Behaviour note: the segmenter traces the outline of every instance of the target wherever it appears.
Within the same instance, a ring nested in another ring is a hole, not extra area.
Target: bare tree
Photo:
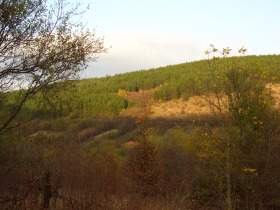
[[[86,29],[79,19],[86,10],[80,11],[80,5],[71,5],[64,0],[55,0],[52,5],[46,0],[0,0],[0,134],[4,132],[8,129],[16,126],[22,123],[17,117],[24,104],[31,98],[40,91],[48,90],[54,87],[54,84],[62,84],[66,81],[74,80],[78,78],[80,72],[86,68],[88,60],[95,60],[99,53],[107,51],[103,45],[103,38],[99,38],[95,36],[95,32]]]

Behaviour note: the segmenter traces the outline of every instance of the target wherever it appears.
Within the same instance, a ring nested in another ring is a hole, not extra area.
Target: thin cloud
[[[83,76],[88,77],[97,77],[119,73],[144,69],[154,68],[167,65],[181,63],[189,61],[198,60],[203,58],[203,51],[206,45],[203,41],[198,38],[193,37],[186,34],[166,33],[153,32],[148,30],[135,30],[131,31],[114,31],[108,32],[109,36],[106,37],[106,46],[112,46],[108,53],[100,56],[96,63],[91,63]]]

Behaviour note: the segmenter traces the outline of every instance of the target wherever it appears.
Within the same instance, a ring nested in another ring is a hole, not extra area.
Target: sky
[[[243,46],[248,50],[248,55],[280,54],[280,0],[275,0],[157,0],[81,0],[83,7],[90,3],[90,7],[81,20],[87,24],[87,28],[96,30],[96,36],[104,37],[105,46],[109,48],[108,53],[100,55],[96,62],[90,62],[88,67],[81,76],[85,78],[100,77],[127,72],[147,69],[204,59],[205,58],[204,51],[208,49],[211,44],[220,49],[230,47],[233,51],[233,55],[236,55],[237,50]],[[73,3],[80,0],[68,0]]]

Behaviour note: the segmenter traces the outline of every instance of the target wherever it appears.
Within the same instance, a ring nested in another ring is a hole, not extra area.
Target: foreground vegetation
[[[41,208],[64,209],[280,209],[280,203],[280,145],[279,141],[280,129],[280,116],[268,84],[278,83],[280,55],[225,58],[212,58],[208,60],[131,73],[98,79],[80,81],[63,93],[53,92],[47,96],[42,94],[26,104],[19,120],[26,119],[33,119],[10,131],[1,135],[0,162],[0,203],[1,209],[36,209]],[[204,115],[190,114],[183,117],[163,118],[151,118],[151,104],[154,100],[160,101],[182,98],[186,101],[194,95],[206,101],[212,113]],[[129,92],[134,91],[141,94],[152,88],[154,94],[144,100],[130,96]],[[130,116],[124,113],[138,106],[138,112]],[[209,53],[215,53],[217,49],[211,48]],[[228,49],[224,49],[224,55],[228,54]]]

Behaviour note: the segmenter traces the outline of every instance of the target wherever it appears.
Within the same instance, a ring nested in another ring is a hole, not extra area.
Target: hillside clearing
[[[127,98],[130,100],[135,100],[139,102],[137,106],[130,108],[126,110],[121,113],[122,116],[128,116],[135,117],[139,116],[142,112],[145,105],[150,107],[150,118],[184,118],[192,116],[196,116],[203,115],[203,116],[212,115],[213,113],[207,101],[198,96],[194,96],[190,97],[187,101],[182,99],[176,99],[168,101],[155,101],[152,96],[155,90],[156,89],[152,89],[147,91],[132,92],[128,92]],[[275,99],[275,103],[274,107],[279,109],[280,105],[280,84],[270,84],[266,86],[272,90],[272,95]]]

